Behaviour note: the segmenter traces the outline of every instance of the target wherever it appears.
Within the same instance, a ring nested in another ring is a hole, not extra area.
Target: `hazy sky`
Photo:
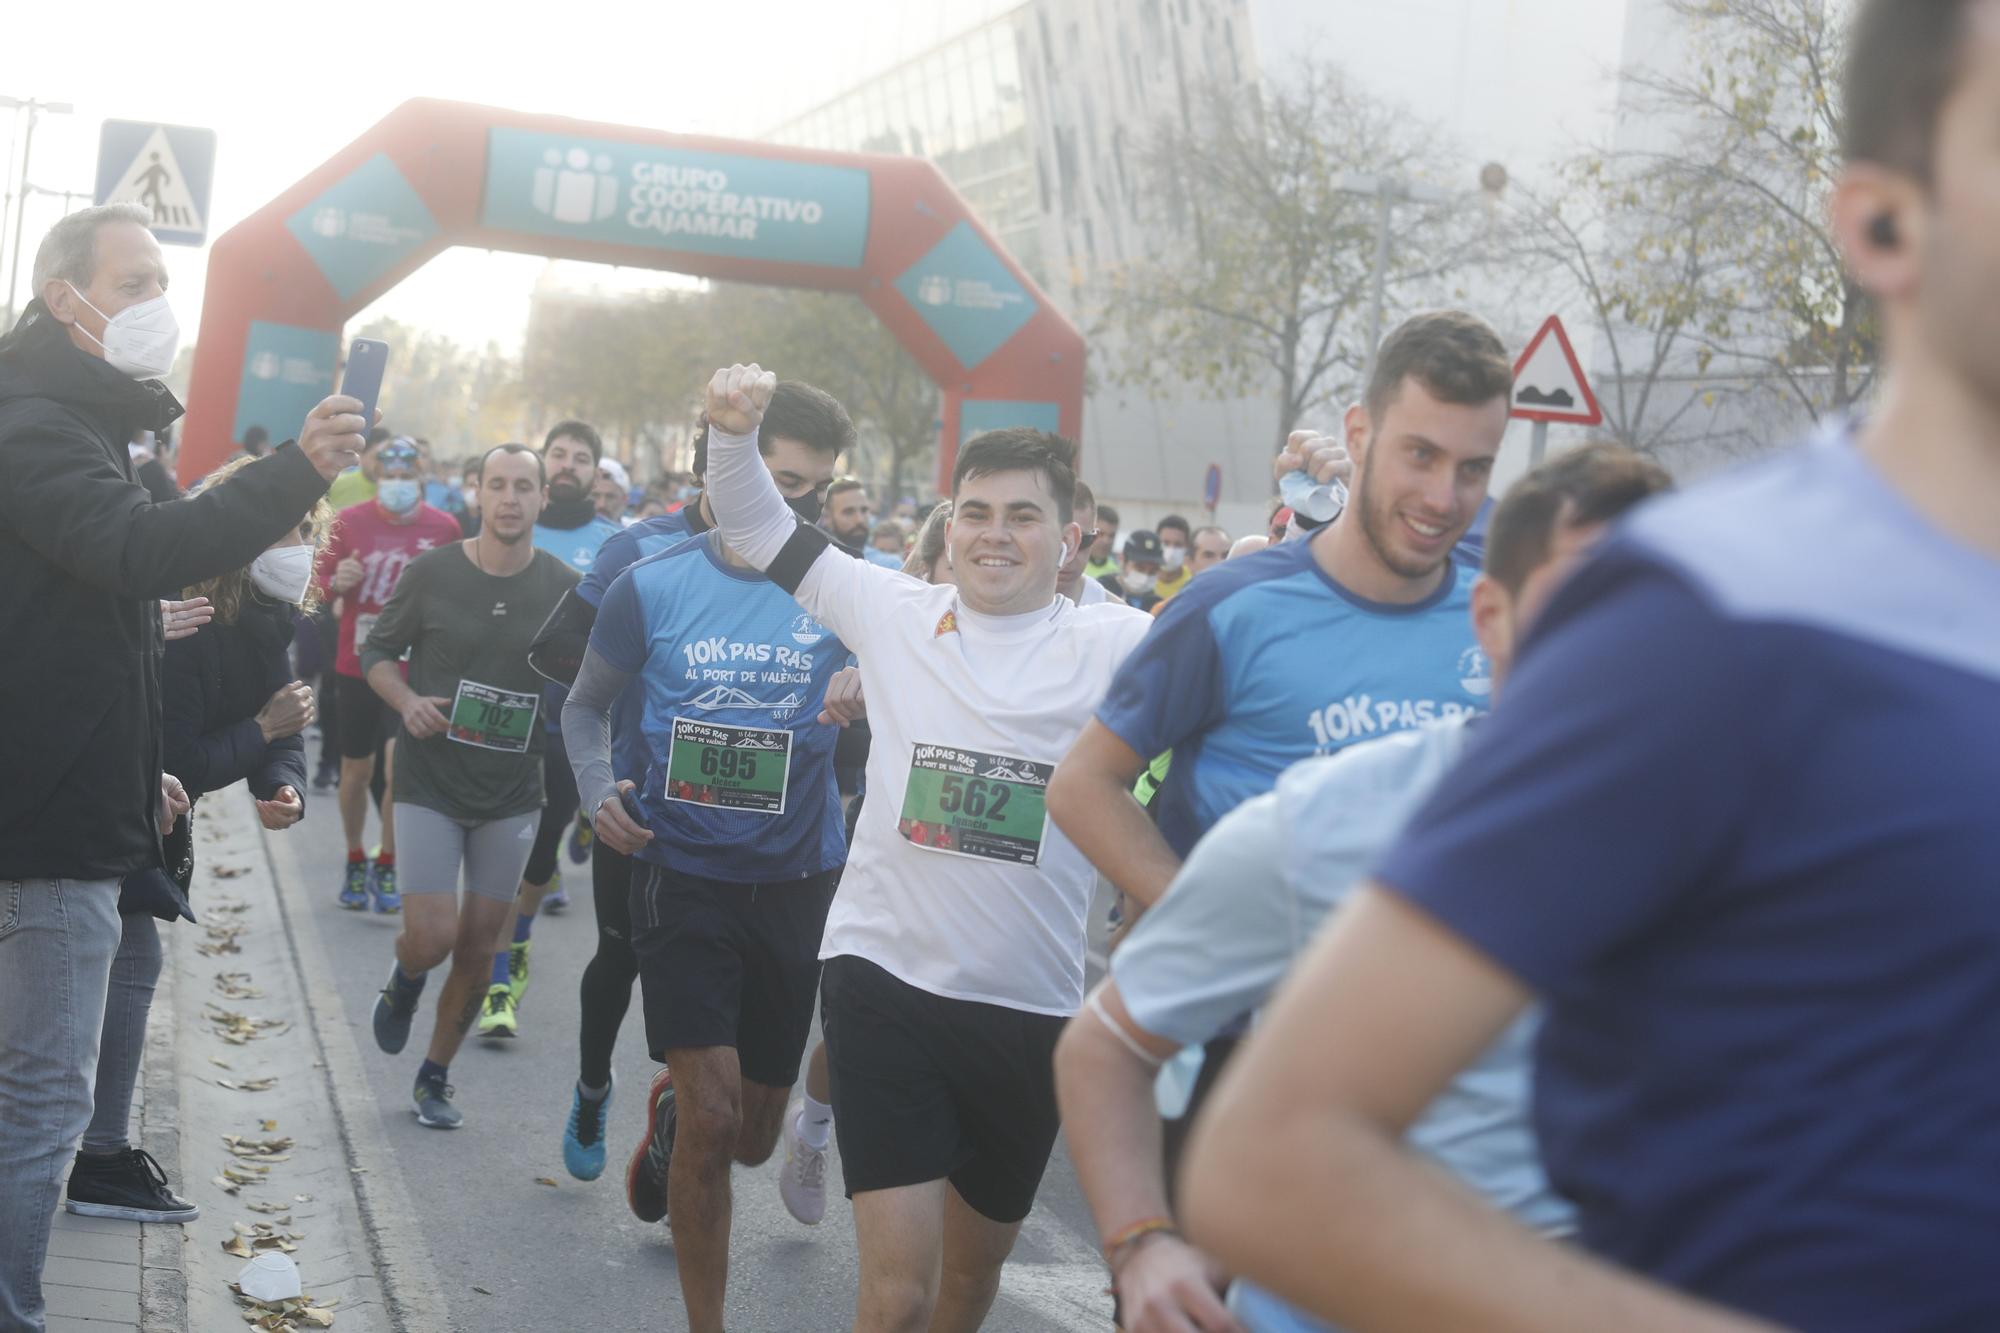
[[[406,99],[423,95],[694,133],[752,135],[979,15],[1007,6],[992,0],[729,0],[560,0],[556,3],[349,0],[323,5],[200,0],[147,4],[121,0],[80,6],[17,0],[0,23],[0,94],[74,103],[74,115],[43,117],[35,139],[31,178],[40,187],[87,192],[93,188],[99,126],[107,118],[212,127],[220,136],[209,232],[215,236],[270,200]],[[473,342],[502,332],[515,337],[526,316],[528,292],[544,260],[455,249],[440,256],[385,297],[377,308]],[[198,326],[205,251],[169,246],[175,308],[189,339]],[[37,197],[30,202],[19,282],[24,302],[35,240],[60,215],[61,201]],[[13,128],[0,111],[0,156]]]
[[[73,102],[74,115],[43,117],[34,145],[33,183],[50,189],[92,190],[99,124],[109,117],[215,128],[220,138],[209,233],[215,236],[289,186],[405,99],[427,95],[684,132],[750,136],[1019,0],[565,0],[552,3],[356,0],[321,6],[228,0],[146,4],[114,0],[83,6],[14,0],[0,29],[0,94]],[[1470,127],[1490,144],[1466,145],[1517,167],[1603,93],[1595,84],[1614,57],[1624,4],[1604,0],[1249,0],[1260,49],[1284,51],[1310,46],[1352,65],[1378,91],[1409,100],[1451,131]],[[453,249],[398,286],[374,308],[473,343],[495,336],[513,351],[542,258]],[[205,251],[169,247],[176,309],[189,339],[198,329]],[[38,236],[59,215],[60,201],[36,196],[29,202],[21,290]],[[0,154],[13,129],[0,111]]]

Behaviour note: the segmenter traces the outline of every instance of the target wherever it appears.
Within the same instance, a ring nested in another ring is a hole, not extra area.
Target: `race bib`
[[[451,706],[448,735],[451,740],[480,748],[520,754],[527,750],[540,704],[540,693],[508,691],[469,680],[461,680]]]
[[[913,844],[931,851],[1025,865],[1038,865],[1046,822],[1045,791],[1055,766],[1009,756],[970,751],[940,745],[917,744],[914,751],[898,826],[900,834]]]
[[[665,794],[666,800],[771,815],[784,812],[793,735],[790,730],[741,727],[674,718],[672,731]]]

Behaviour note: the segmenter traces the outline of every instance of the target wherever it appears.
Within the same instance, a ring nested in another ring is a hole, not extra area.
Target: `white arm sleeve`
[[[759,454],[755,432],[738,437],[709,426],[706,481],[708,494],[724,542],[760,571],[768,569],[798,527],[797,517],[779,492]]]

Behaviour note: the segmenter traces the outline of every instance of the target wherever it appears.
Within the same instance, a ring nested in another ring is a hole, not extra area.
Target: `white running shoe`
[[[779,1179],[781,1197],[788,1211],[800,1223],[810,1226],[819,1224],[824,1217],[826,1206],[825,1182],[827,1159],[827,1151],[810,1147],[799,1134],[803,1112],[803,1101],[795,1101],[788,1110],[785,1129],[786,1155]]]

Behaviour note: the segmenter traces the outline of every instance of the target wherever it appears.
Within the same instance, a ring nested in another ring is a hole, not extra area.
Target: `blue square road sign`
[[[200,246],[206,241],[216,142],[214,130],[134,121],[106,120],[101,127],[94,202],[140,202],[153,211],[152,231],[162,244]]]

